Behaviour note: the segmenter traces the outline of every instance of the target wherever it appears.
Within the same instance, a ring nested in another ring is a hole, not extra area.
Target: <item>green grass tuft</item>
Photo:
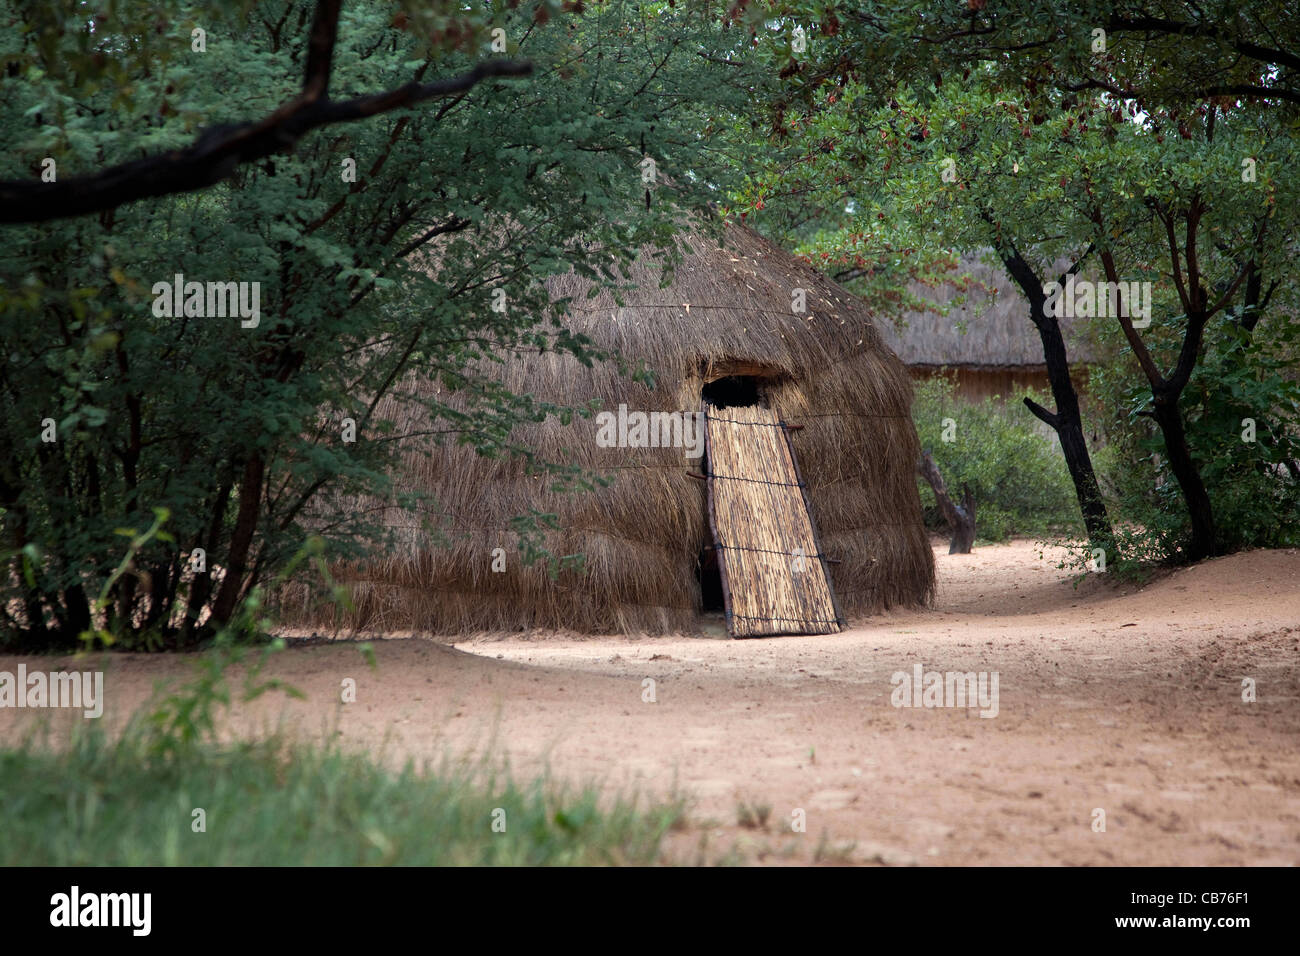
[[[365,757],[274,740],[223,747],[207,744],[160,757],[140,735],[129,733],[116,743],[95,732],[79,735],[60,751],[32,746],[0,751],[0,806],[5,806],[6,838],[0,842],[0,865],[567,865],[650,864],[660,860],[661,839],[683,816],[680,803],[639,806],[637,799],[599,799],[596,789],[568,790],[539,779],[520,787],[505,774],[479,770],[389,771]],[[205,812],[206,832],[193,832],[196,808]],[[494,810],[504,809],[505,832],[493,831]]]

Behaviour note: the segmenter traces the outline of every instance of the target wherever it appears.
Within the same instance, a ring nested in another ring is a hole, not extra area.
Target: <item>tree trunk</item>
[[[1187,444],[1177,393],[1162,392],[1155,395],[1154,417],[1162,432],[1168,460],[1184,498],[1191,525],[1191,537],[1187,549],[1187,560],[1193,562],[1215,555],[1216,549],[1212,503]]]
[[[64,602],[68,612],[68,635],[74,644],[79,640],[80,636],[92,626],[92,615],[89,601],[82,585],[78,583],[67,588],[64,593]]]
[[[933,491],[940,510],[952,531],[949,554],[968,554],[972,551],[976,527],[975,505],[969,488],[963,485],[963,497],[961,505],[954,503],[948,493],[943,478],[929,452],[923,451],[917,463],[917,472],[927,480]]]
[[[1215,553],[1216,546],[1212,503],[1188,447],[1179,400],[1196,367],[1209,317],[1224,305],[1246,276],[1249,269],[1241,271],[1232,285],[1215,306],[1209,306],[1207,293],[1201,282],[1195,247],[1197,225],[1206,207],[1195,197],[1187,212],[1187,238],[1184,250],[1187,278],[1185,283],[1179,264],[1179,250],[1174,231],[1174,216],[1153,208],[1166,227],[1177,289],[1187,322],[1176,365],[1170,375],[1164,376],[1123,308],[1116,317],[1149,384],[1154,404],[1152,413],[1160,428],[1166,447],[1166,457],[1178,483],[1186,505],[1192,533],[1183,555],[1187,561],[1198,561]],[[1119,279],[1112,253],[1103,250],[1101,257],[1107,281],[1118,283]],[[1093,217],[1100,226],[1102,221],[1099,213]]]
[[[222,583],[212,606],[211,617],[213,624],[219,627],[227,623],[234,613],[248,568],[248,560],[258,521],[263,488],[265,464],[260,454],[254,453],[245,466],[240,486],[238,511],[230,545],[229,558]]]
[[[1112,539],[1111,527],[1083,433],[1077,393],[1070,378],[1068,361],[1059,323],[1050,317],[1036,324],[1042,342],[1047,370],[1056,408],[1053,419],[1047,422],[1055,430],[1075,488],[1076,496],[1090,542],[1097,546],[1106,547]],[[1030,404],[1030,410],[1037,415],[1038,411]]]
[[[1030,318],[1039,334],[1056,411],[1052,412],[1026,398],[1025,403],[1031,412],[1055,431],[1071,477],[1090,544],[1095,548],[1110,549],[1113,541],[1112,529],[1083,433],[1077,392],[1072,382],[1064,340],[1057,319],[1046,314],[1043,284],[1025,259],[1013,248],[999,253],[1008,273],[1029,302]]]

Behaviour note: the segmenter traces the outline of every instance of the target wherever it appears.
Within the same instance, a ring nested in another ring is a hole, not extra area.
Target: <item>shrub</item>
[[[618,284],[622,267],[645,244],[669,248],[677,211],[730,176],[701,137],[665,133],[670,116],[688,127],[745,92],[694,53],[717,31],[695,14],[649,11],[623,1],[525,30],[533,8],[489,14],[470,4],[437,31],[402,27],[383,3],[351,6],[332,57],[334,89],[360,92],[398,88],[420,74],[442,78],[470,68],[476,24],[503,22],[538,68],[525,83],[483,83],[456,100],[322,131],[210,188],[127,203],[105,214],[7,226],[0,258],[0,646],[73,649],[87,630],[104,631],[124,649],[190,648],[234,617],[238,602],[284,567],[310,534],[320,534],[336,561],[384,551],[392,539],[374,513],[348,504],[367,494],[419,513],[431,506],[399,482],[399,422],[494,458],[513,457],[577,490],[592,482],[568,463],[546,460],[514,435],[513,427],[590,412],[501,388],[489,357],[516,351],[561,352],[591,363],[602,354],[566,328],[542,280],[561,271]],[[5,4],[7,81],[0,122],[12,147],[0,153],[0,180],[29,180],[45,158],[56,160],[60,180],[191,144],[198,130],[232,119],[261,119],[297,94],[309,45],[238,3],[210,10],[204,28],[237,41],[214,44],[200,71],[167,63],[177,44],[144,43],[159,15],[156,4],[124,1],[93,30],[27,24]],[[647,148],[666,169],[692,169],[648,209],[637,164]],[[203,315],[203,283],[235,283],[256,316]],[[574,46],[597,40],[616,68],[570,83]],[[119,569],[120,529],[143,535],[154,510],[170,515],[165,531],[138,542],[127,569]],[[526,558],[545,518],[520,514],[515,525]],[[179,274],[186,301],[177,311],[168,285]],[[348,184],[339,165],[346,159],[366,173]],[[402,388],[409,372],[432,386],[416,393]],[[401,412],[386,413],[383,397],[393,396]]]
[[[1207,329],[1205,351],[1181,400],[1189,446],[1212,503],[1216,529],[1216,550],[1225,554],[1251,547],[1285,547],[1300,544],[1300,483],[1296,463],[1300,456],[1300,384],[1296,383],[1295,358],[1300,352],[1300,322],[1281,315],[1262,321],[1251,334],[1229,315]],[[1149,416],[1151,391],[1135,378],[1131,353],[1125,352],[1093,373],[1094,401],[1102,410],[1108,446],[1097,458],[1098,472],[1118,525],[1129,528],[1126,560],[1175,560],[1189,531],[1186,508],[1164,453],[1163,439]]]
[[[973,403],[956,399],[951,380],[939,376],[916,386],[913,415],[922,449],[930,452],[954,498],[959,498],[963,484],[969,487],[975,499],[978,537],[997,542],[1011,535],[1042,534],[1051,531],[1073,531],[1082,528],[1072,484],[1063,458],[1054,440],[1042,433],[1017,396],[1005,405],[992,398]],[[927,525],[936,530],[947,529],[928,483],[918,478]]]

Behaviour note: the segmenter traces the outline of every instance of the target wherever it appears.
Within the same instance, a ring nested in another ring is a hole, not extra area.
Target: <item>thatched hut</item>
[[[924,380],[941,374],[953,379],[957,397],[974,402],[995,396],[1007,401],[1024,388],[1046,391],[1049,385],[1041,341],[1028,316],[1029,304],[1001,266],[990,265],[977,255],[964,256],[954,272],[969,275],[973,281],[964,301],[948,309],[946,314],[931,310],[908,313],[897,328],[890,324],[881,330],[885,344],[900,357],[915,380]],[[1089,320],[1060,319],[1077,387],[1085,391],[1089,364],[1097,359],[1097,349],[1083,327]],[[913,286],[913,293],[945,307],[958,295],[950,285],[935,289]]]
[[[843,616],[852,617],[931,599],[935,574],[913,473],[919,445],[909,414],[912,386],[901,361],[884,345],[865,305],[804,263],[740,225],[729,225],[720,241],[700,233],[687,236],[671,285],[660,287],[662,270],[648,255],[634,263],[622,306],[608,290],[588,299],[591,283],[571,273],[548,281],[552,297],[572,299],[566,324],[604,348],[647,363],[656,373],[655,388],[634,382],[608,361],[587,369],[568,355],[548,353],[513,356],[499,368],[508,388],[566,405],[598,398],[606,409],[697,412],[705,396],[716,406],[764,405],[788,424],[803,426],[790,437]],[[553,628],[596,633],[691,631],[716,597],[706,483],[690,476],[707,466],[678,447],[601,447],[595,420],[577,418],[567,427],[552,421],[518,428],[513,436],[549,459],[571,462],[613,478],[609,486],[572,494],[554,493],[547,478],[527,475],[520,461],[485,459],[451,442],[420,455],[413,446],[396,486],[430,492],[437,506],[421,516],[389,508],[386,521],[399,532],[389,558],[337,571],[353,592],[356,612],[334,624],[362,630],[413,630],[438,633]],[[509,519],[534,509],[559,518],[546,544],[556,555],[583,553],[586,563],[552,579],[541,565],[524,566]],[[806,311],[795,310],[796,289],[806,290]],[[381,410],[400,422],[402,409],[392,404]],[[408,387],[436,388],[425,380]]]

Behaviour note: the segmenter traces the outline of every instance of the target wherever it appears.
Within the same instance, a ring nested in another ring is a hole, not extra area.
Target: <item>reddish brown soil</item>
[[[296,648],[276,656],[270,672],[307,692],[306,702],[274,697],[239,707],[228,722],[232,735],[279,728],[316,741],[327,735],[395,761],[489,753],[507,759],[518,776],[548,769],[557,779],[662,795],[676,790],[689,798],[689,827],[670,842],[674,858],[739,858],[770,862],[822,860],[909,864],[1296,864],[1300,857],[1300,552],[1263,550],[1211,561],[1139,587],[1120,588],[1091,575],[1077,587],[1030,543],[1019,542],[952,557],[936,547],[941,590],[935,609],[882,615],[838,636],[732,641],[716,634],[664,638],[480,637],[447,647],[420,638],[375,642],[378,670],[370,671],[353,643]],[[984,720],[974,710],[891,707],[891,675],[917,664],[935,670],[998,672],[999,714]],[[108,661],[106,721],[112,726],[149,695],[155,681],[189,674],[193,658],[114,654]],[[14,740],[31,722],[32,711],[0,711],[0,740]],[[357,703],[338,703],[344,678],[357,681]],[[1255,679],[1258,701],[1242,702],[1242,679]],[[795,810],[806,813],[806,833],[791,831]],[[654,679],[655,703],[642,702],[644,679]],[[24,658],[29,667],[56,668],[53,659]],[[1093,830],[1094,810],[1105,810],[1105,832]],[[748,809],[767,823],[740,827]],[[0,657],[0,670],[14,671],[19,659]]]

